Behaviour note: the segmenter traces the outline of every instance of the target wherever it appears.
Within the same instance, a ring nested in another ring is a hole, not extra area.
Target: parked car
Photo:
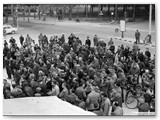
[[[10,25],[3,25],[3,30],[5,30],[5,33],[7,34],[11,33],[14,34],[19,30],[17,28],[13,27]]]

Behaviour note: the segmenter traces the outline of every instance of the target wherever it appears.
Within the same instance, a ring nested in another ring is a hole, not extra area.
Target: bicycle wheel
[[[126,99],[130,96],[132,96],[133,95],[131,91],[129,89],[126,93],[125,98]]]
[[[127,108],[131,109],[135,109],[138,105],[138,100],[135,96],[131,95],[132,96],[128,96],[125,101],[125,104]]]

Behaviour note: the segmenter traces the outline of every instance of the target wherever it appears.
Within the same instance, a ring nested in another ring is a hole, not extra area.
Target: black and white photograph
[[[155,94],[157,93],[156,88],[157,79],[155,79],[156,63],[156,43],[157,39],[156,34],[156,28],[157,24],[156,11],[157,7],[155,3],[145,4],[128,4],[124,3],[118,4],[99,4],[95,3],[89,4],[54,4],[52,2],[44,4],[25,4],[17,3],[3,4],[3,32],[2,36],[3,56],[3,94],[3,116],[24,115],[48,115],[59,116],[68,115],[73,116],[77,115],[84,116],[156,116]]]

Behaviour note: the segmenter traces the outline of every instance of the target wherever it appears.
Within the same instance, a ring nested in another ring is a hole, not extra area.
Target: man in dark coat
[[[24,39],[25,38],[21,35],[19,39],[22,46],[23,46]]]
[[[12,36],[11,38],[9,42],[11,43],[12,46],[16,41]]]
[[[109,49],[113,54],[115,50],[115,48],[114,43],[110,45],[112,46],[109,47]]]
[[[87,35],[87,40],[85,41],[85,45],[88,45],[90,49],[91,44],[91,41]]]
[[[136,43],[139,44],[140,42],[140,32],[137,30],[135,33]]]
[[[150,61],[151,54],[149,50],[149,48],[146,48],[145,54],[148,58]]]
[[[61,46],[64,42],[65,44],[65,37],[63,33],[60,40],[61,42]]]
[[[8,79],[11,79],[11,74],[10,61],[6,56],[5,58],[6,70],[8,77]]]
[[[72,32],[68,38],[68,42],[69,46],[72,46],[73,42],[73,37],[74,39]]]

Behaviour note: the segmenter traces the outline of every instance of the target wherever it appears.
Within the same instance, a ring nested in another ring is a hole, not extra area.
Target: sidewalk
[[[136,42],[135,41],[135,39],[124,37],[126,38],[117,37],[113,37],[112,39],[124,41],[132,43]],[[153,42],[152,44],[148,44],[146,45],[142,44],[143,42],[143,40],[140,40],[140,45],[151,47],[155,47],[155,43]]]

